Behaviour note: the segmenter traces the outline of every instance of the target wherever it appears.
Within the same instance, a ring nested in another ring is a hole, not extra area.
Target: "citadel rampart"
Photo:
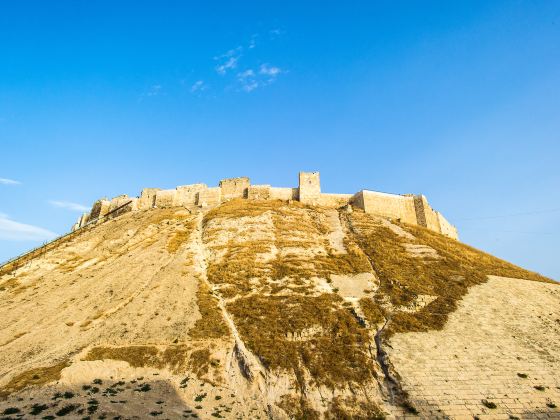
[[[432,209],[424,195],[402,195],[363,190],[353,194],[337,194],[321,193],[319,172],[299,172],[299,186],[295,188],[279,188],[268,185],[251,185],[248,177],[233,178],[221,180],[218,187],[209,187],[205,184],[195,184],[179,186],[174,189],[165,190],[154,188],[144,188],[139,197],[118,196],[110,200],[103,198],[94,203],[91,212],[82,215],[72,229],[77,229],[89,222],[103,216],[116,209],[115,215],[130,211],[145,210],[152,208],[183,207],[195,206],[204,207],[216,206],[223,202],[237,198],[253,200],[296,200],[305,204],[336,208],[350,205],[370,213],[412,224],[419,225],[458,240],[457,229],[446,220],[442,214]]]

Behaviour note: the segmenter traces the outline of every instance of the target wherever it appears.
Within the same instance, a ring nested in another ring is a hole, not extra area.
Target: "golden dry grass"
[[[95,347],[90,350],[83,360],[89,361],[98,360],[119,360],[127,362],[133,367],[148,367],[163,368],[163,362],[160,356],[160,351],[154,346],[139,345],[137,346],[113,347]]]
[[[367,322],[369,323],[370,327],[374,327],[381,323],[385,321],[385,315],[383,310],[381,306],[372,299],[368,297],[364,297],[359,300],[359,304],[365,317]]]
[[[241,295],[255,289],[256,281],[264,291],[277,293],[292,288],[288,283],[304,285],[302,281],[315,277],[327,278],[332,274],[355,274],[371,270],[368,260],[354,243],[344,242],[349,253],[340,255],[332,253],[325,236],[330,231],[324,212],[319,208],[310,208],[294,203],[289,205],[281,201],[260,201],[250,202],[233,200],[213,210],[205,217],[206,224],[213,219],[232,219],[237,214],[241,217],[257,217],[268,211],[271,215],[274,229],[274,240],[248,240],[242,243],[228,243],[225,247],[226,253],[221,262],[208,265],[208,278],[211,284],[229,285],[228,298],[237,294]],[[318,246],[328,250],[325,255],[316,255],[312,258],[297,252],[279,256],[282,250],[295,248],[304,250]],[[271,261],[259,262],[258,255],[270,252],[273,247],[279,251],[278,256]],[[220,228],[206,228],[205,239],[211,239],[220,234]],[[269,281],[278,282],[274,285]]]
[[[220,339],[227,338],[230,334],[229,328],[227,326],[218,305],[217,299],[212,294],[210,289],[206,283],[201,280],[197,292],[197,302],[199,311],[201,315],[189,332],[189,336],[193,339]]]
[[[452,257],[456,259],[460,259],[463,265],[468,266],[483,271],[484,274],[546,282],[555,283],[553,280],[534,272],[522,268],[458,241],[449,238],[427,229],[419,226],[407,225],[402,226],[411,233],[421,242],[437,250],[439,254],[447,258]]]
[[[231,242],[219,248],[227,250],[225,256],[218,262],[211,262],[208,267],[208,279],[211,284],[218,284],[223,297],[239,297],[227,304],[227,309],[233,316],[238,330],[246,344],[267,368],[293,372],[303,388],[305,372],[309,374],[315,383],[333,388],[351,382],[359,383],[373,379],[375,372],[367,352],[370,337],[367,330],[361,326],[349,308],[342,308],[342,299],[335,294],[312,295],[315,286],[309,281],[312,277],[329,278],[331,274],[356,274],[371,270],[368,259],[354,243],[346,241],[347,254],[336,254],[331,250],[326,235],[331,232],[323,209],[278,201],[266,202],[250,202],[233,200],[211,211],[205,218],[205,238],[210,241],[220,234],[219,223],[209,223],[239,217],[257,217],[269,212],[274,230],[270,240],[261,239]],[[259,254],[270,252],[273,247],[278,250],[277,257],[264,262],[258,259]],[[305,249],[326,249],[322,255],[306,256]],[[298,335],[320,330],[304,340],[288,339],[293,335]],[[273,295],[256,294],[249,297],[244,295],[256,291]],[[289,296],[274,296],[289,291]],[[281,253],[289,249],[296,249],[291,253]]]
[[[183,227],[178,229],[171,237],[168,241],[166,248],[169,253],[175,253],[181,246],[183,244],[188,241],[193,231],[195,224],[193,220],[183,222]]]
[[[325,419],[330,420],[356,420],[360,419],[377,420],[385,419],[385,415],[378,405],[371,401],[358,400],[356,397],[344,397],[338,396],[332,399],[328,412],[325,415]]]
[[[367,352],[369,341],[368,331],[362,327],[348,309],[341,308],[341,298],[334,294],[323,294],[317,297],[309,296],[255,296],[238,299],[228,305],[227,309],[233,315],[237,327],[245,342],[267,368],[280,369],[294,373],[297,378],[303,378],[303,370],[308,371],[315,383],[333,388],[348,382],[363,383],[374,378],[375,371]],[[305,333],[306,330],[314,332],[303,340],[288,339],[292,334]]]
[[[309,402],[302,396],[298,398],[292,394],[286,394],[281,397],[277,405],[285,411],[288,415],[290,419],[299,420],[319,420],[321,417],[320,413],[309,405]]]
[[[436,296],[435,300],[416,313],[396,312],[391,316],[391,322],[388,334],[396,332],[425,331],[432,329],[441,329],[446,322],[448,314],[455,310],[458,302],[467,292],[469,287],[485,282],[488,275],[492,274],[541,281],[550,280],[474,249],[454,240],[421,227],[406,225],[400,225],[415,236],[415,240],[406,239],[379,223],[375,217],[364,213],[354,212],[349,218],[352,225],[355,239],[366,254],[380,281],[380,286],[376,296],[378,300],[388,297],[394,306],[409,305],[421,294]],[[411,243],[429,246],[436,250],[441,258],[419,258],[410,254],[402,244]]]
[[[188,370],[192,371],[202,380],[208,372],[210,368],[219,365],[219,361],[212,357],[208,345],[213,346],[212,344],[203,344],[202,348],[193,347],[183,344],[170,344],[161,349],[155,346],[147,345],[137,345],[114,347],[108,347],[102,346],[92,348],[82,360],[88,361],[101,360],[114,360],[125,361],[133,367],[149,367],[159,369],[168,368],[172,373],[181,374]]]
[[[52,366],[42,367],[31,369],[20,374],[11,379],[5,386],[0,389],[0,399],[6,399],[10,394],[21,390],[30,386],[40,386],[60,379],[61,370],[69,366],[69,362],[65,361]]]

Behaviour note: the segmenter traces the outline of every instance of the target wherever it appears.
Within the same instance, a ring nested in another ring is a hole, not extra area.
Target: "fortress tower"
[[[321,195],[320,181],[320,177],[319,172],[299,172],[299,201],[305,204],[317,204]]]

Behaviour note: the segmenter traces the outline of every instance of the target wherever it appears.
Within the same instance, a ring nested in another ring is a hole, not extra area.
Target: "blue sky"
[[[355,192],[363,188],[396,193],[421,193],[458,228],[463,241],[511,261],[560,280],[560,217],[560,1],[476,1],[261,2],[108,1],[2,2],[0,15],[0,261],[68,230],[83,208],[102,196],[137,195],[144,186],[168,188],[200,181],[215,186],[222,177],[249,176],[253,182],[296,187],[298,170],[320,170],[324,192]]]

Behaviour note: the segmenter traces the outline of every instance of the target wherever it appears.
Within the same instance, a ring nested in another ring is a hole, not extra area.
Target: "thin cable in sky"
[[[510,215],[490,216],[473,218],[459,219],[455,221],[469,221],[476,220],[497,219],[504,218],[521,216],[539,214],[549,213],[556,212],[560,212],[560,208],[556,208],[558,209],[553,209],[537,211],[527,212],[508,214]]]

